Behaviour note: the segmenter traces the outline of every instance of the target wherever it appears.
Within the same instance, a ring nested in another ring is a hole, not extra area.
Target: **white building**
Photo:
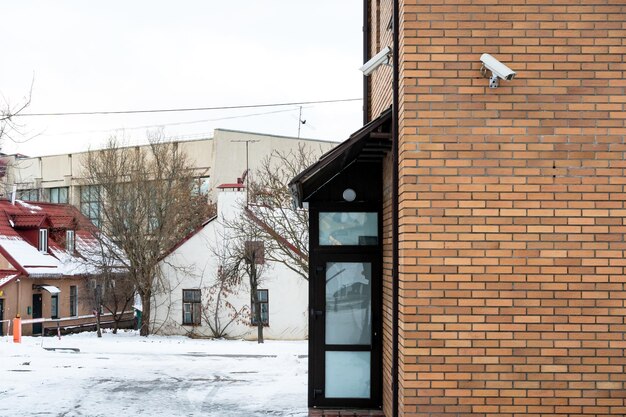
[[[161,263],[162,282],[153,300],[152,311],[154,333],[168,335],[185,335],[203,337],[214,335],[207,320],[207,312],[213,326],[215,322],[216,287],[219,262],[213,250],[223,244],[224,228],[222,221],[242,214],[240,202],[245,198],[245,191],[219,191],[218,196],[218,214],[181,242]],[[295,340],[307,338],[308,282],[283,264],[267,261],[259,286],[262,320],[268,324],[264,327],[264,338],[269,339]],[[244,283],[236,292],[227,295],[226,300],[218,310],[219,319],[222,325],[231,322],[226,331],[227,337],[256,340],[257,327],[251,325],[250,315],[251,295],[249,287]],[[236,312],[244,312],[241,317],[233,320]]]

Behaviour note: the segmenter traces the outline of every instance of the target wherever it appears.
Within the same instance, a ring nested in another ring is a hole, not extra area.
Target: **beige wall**
[[[250,140],[256,141],[249,144],[249,167],[253,173],[262,160],[274,150],[286,151],[297,148],[299,144],[305,144],[314,152],[320,155],[335,146],[335,142],[269,135],[216,129],[213,138],[178,142],[178,147],[187,154],[197,176],[210,176],[212,188],[223,183],[233,183],[246,170],[246,144],[233,141]],[[9,167],[6,181],[1,185],[7,188],[0,191],[7,198],[14,183],[18,185],[18,190],[39,188],[44,189],[56,187],[69,187],[69,202],[78,207],[80,203],[80,191],[81,179],[84,175],[83,165],[87,152],[17,159],[13,156],[7,157]],[[213,200],[215,196],[213,189],[210,196]],[[346,138],[336,138],[341,141]]]
[[[87,296],[88,287],[87,282],[84,278],[63,278],[39,279],[21,278],[18,283],[16,280],[2,287],[3,295],[0,299],[4,299],[4,320],[15,318],[18,312],[18,292],[19,294],[19,313],[23,321],[32,319],[32,306],[33,294],[42,293],[42,314],[43,318],[51,318],[51,294],[44,290],[33,290],[33,285],[40,285],[45,284],[54,286],[60,289],[59,298],[59,318],[65,318],[70,317],[70,286],[77,286],[78,298],[78,316],[91,315],[93,307]],[[24,335],[28,335],[32,334],[32,324],[24,324],[22,330]],[[3,333],[6,334],[7,328],[6,322],[3,327]],[[56,324],[45,324],[45,327],[56,327]],[[80,321],[81,323],[93,321],[89,319]],[[31,314],[27,313],[30,306],[31,308]],[[78,319],[75,324],[79,323]]]
[[[234,141],[250,140],[255,141],[248,144],[249,167],[252,174],[259,168],[262,161],[274,151],[288,152],[290,150],[296,150],[300,145],[304,145],[314,153],[319,156],[338,144],[333,142],[267,135],[217,129],[215,131],[213,144],[216,157],[211,171],[212,183],[214,187],[223,183],[230,183],[235,182],[237,178],[242,176],[246,168],[246,143]],[[342,140],[347,138],[337,138]]]

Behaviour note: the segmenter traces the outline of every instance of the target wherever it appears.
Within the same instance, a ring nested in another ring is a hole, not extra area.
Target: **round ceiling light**
[[[353,189],[349,188],[348,188],[344,190],[343,195],[343,199],[348,202],[351,202],[355,200],[356,198],[356,193]]]

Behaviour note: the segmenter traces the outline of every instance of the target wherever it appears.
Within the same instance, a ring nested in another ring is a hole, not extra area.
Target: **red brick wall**
[[[383,184],[383,243],[384,247],[383,256],[383,356],[383,408],[386,416],[390,416],[392,403],[392,338],[393,334],[392,307],[392,234],[391,226],[392,218],[391,196],[392,192],[392,177],[391,154],[389,153],[384,161]],[[387,46],[393,46],[393,32],[389,26],[393,13],[393,0],[370,0],[370,56],[374,55]],[[393,72],[391,66],[383,65],[370,75],[370,109],[369,120],[376,118],[379,114],[390,107],[392,103],[392,80]]]
[[[393,10],[392,0],[370,0],[370,57],[374,55],[387,46],[392,46],[393,42],[393,33],[389,25]],[[371,112],[369,116],[369,120],[375,119],[379,114],[390,107],[392,103],[392,77],[393,73],[391,65],[384,65],[379,67],[369,76],[370,82],[370,96]]]
[[[392,267],[392,242],[393,238],[392,231],[392,163],[392,157],[389,153],[384,161],[383,178],[383,287],[383,312],[382,316],[383,326],[383,409],[387,417],[392,415],[392,358],[393,322],[393,301],[392,294],[393,290]]]
[[[626,279],[624,268],[626,197],[624,170],[625,134],[626,7],[623,1],[531,1],[401,0],[400,155],[400,411],[403,416],[506,416],[625,415]],[[481,53],[491,53],[519,73],[515,79],[493,90],[479,73]],[[383,66],[372,78],[373,115],[390,104],[391,72]],[[390,411],[389,380],[385,380],[385,410]],[[390,2],[383,0],[381,15],[390,12]],[[386,324],[386,350],[390,346]],[[386,352],[384,366],[390,362]]]

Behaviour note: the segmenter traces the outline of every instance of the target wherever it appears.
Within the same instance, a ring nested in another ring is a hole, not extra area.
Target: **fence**
[[[21,320],[21,325],[30,324],[42,324],[42,334],[53,332],[62,331],[65,333],[84,330],[95,329],[96,323],[96,315],[88,315],[69,317],[56,319],[48,318],[41,318]],[[133,311],[124,311],[119,322],[121,328],[128,328],[133,322],[134,315]],[[115,321],[112,313],[100,314],[100,325],[104,328],[112,326]],[[0,320],[0,327],[4,322],[8,323],[6,336],[12,336],[11,329],[14,320]]]

